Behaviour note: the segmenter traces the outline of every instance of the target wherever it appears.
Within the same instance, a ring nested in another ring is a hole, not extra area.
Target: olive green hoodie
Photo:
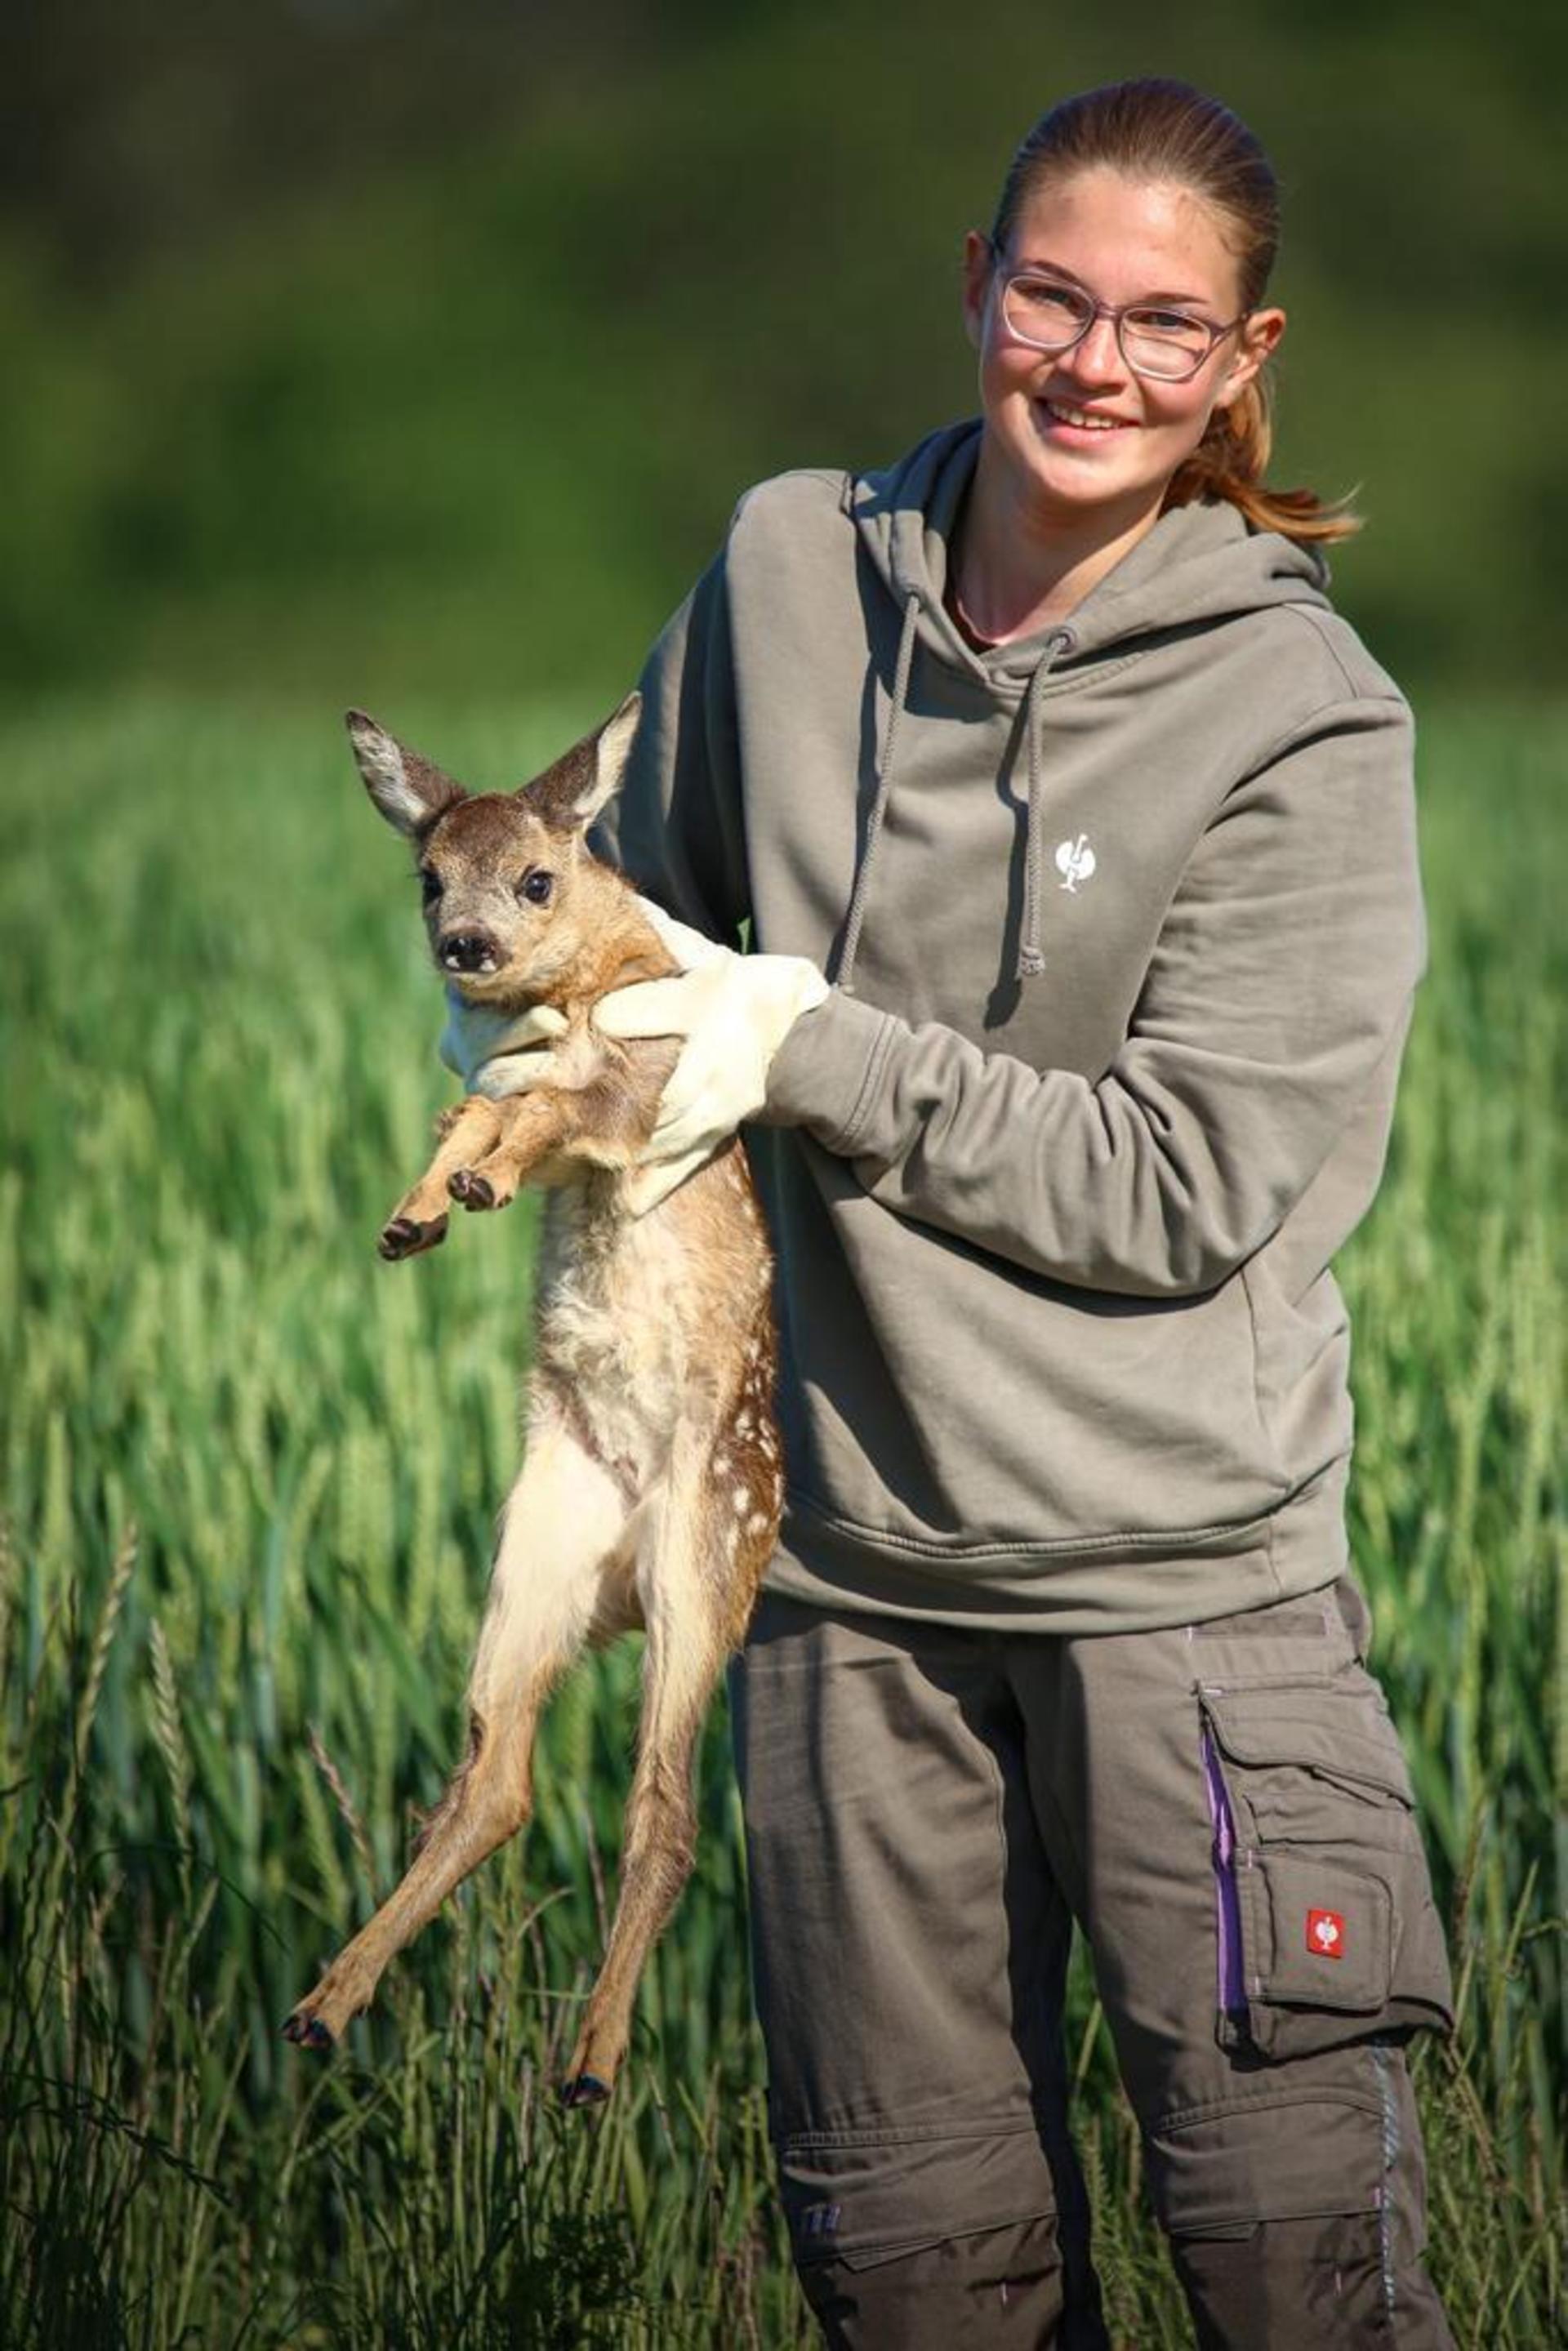
[[[1328,1263],[1376,1191],[1423,941],[1406,705],[1327,602],[1322,560],[1214,502],[1168,511],[1062,624],[1027,643],[973,652],[944,608],[949,536],[975,464],[976,425],[937,433],[883,475],[802,473],[761,485],[740,503],[725,549],[654,648],[644,675],[645,721],[607,845],[650,893],[710,934],[816,960],[836,985],[781,1047],[751,1149],[778,1248],[789,1508],[770,1583],[798,1598],[915,1616],[1070,1633],[1131,1630],[1238,1611],[1330,1582],[1345,1565],[1343,1496],[1352,1437],[1346,1312]]]

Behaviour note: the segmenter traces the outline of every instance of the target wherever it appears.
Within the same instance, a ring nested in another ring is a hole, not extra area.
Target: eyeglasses
[[[1009,333],[1018,341],[1056,355],[1075,348],[1101,316],[1113,322],[1119,349],[1127,367],[1137,376],[1166,381],[1187,381],[1198,371],[1221,340],[1250,314],[1246,310],[1221,326],[1178,309],[1153,303],[1115,306],[1097,301],[1081,287],[1029,269],[1003,277],[998,305]]]

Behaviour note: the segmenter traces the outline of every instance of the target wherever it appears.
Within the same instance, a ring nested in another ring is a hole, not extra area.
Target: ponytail
[[[1205,497],[1223,499],[1234,505],[1254,529],[1272,531],[1301,544],[1331,544],[1351,537],[1362,528],[1362,520],[1344,501],[1326,502],[1308,489],[1278,490],[1267,486],[1263,479],[1272,444],[1271,385],[1265,372],[1248,381],[1228,407],[1216,407],[1201,442],[1173,476],[1165,498],[1165,511]]]

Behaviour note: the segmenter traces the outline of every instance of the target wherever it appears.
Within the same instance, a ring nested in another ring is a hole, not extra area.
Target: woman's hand
[[[440,1060],[462,1080],[466,1092],[499,1100],[550,1080],[551,1048],[569,1025],[564,1015],[549,1006],[540,1005],[517,1017],[466,1003],[455,987],[448,987],[448,1019],[438,1045]]]
[[[641,900],[642,911],[682,967],[679,977],[632,984],[601,999],[591,1018],[600,1033],[621,1040],[678,1037],[685,1042],[661,1099],[656,1124],[627,1188],[630,1206],[640,1216],[667,1196],[764,1103],[768,1066],[799,1016],[824,1001],[830,991],[824,976],[805,957],[738,955]]]
[[[826,1000],[830,987],[821,972],[804,957],[739,955],[674,919],[648,901],[639,906],[682,969],[677,977],[632,984],[601,998],[591,1017],[600,1034],[620,1040],[681,1038],[684,1049],[661,1097],[654,1130],[629,1182],[628,1199],[633,1214],[641,1216],[667,1196],[763,1104],[770,1062],[800,1014]],[[497,1101],[550,1082],[554,1044],[568,1026],[563,1015],[546,1006],[513,1017],[468,1004],[449,990],[447,1023],[440,1042],[440,1057],[471,1092]]]

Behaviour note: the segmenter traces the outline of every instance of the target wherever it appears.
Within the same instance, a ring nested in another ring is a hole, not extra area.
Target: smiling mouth
[[[1075,428],[1103,432],[1112,432],[1124,428],[1129,420],[1087,411],[1061,401],[1041,398],[1037,403],[1051,420]]]

